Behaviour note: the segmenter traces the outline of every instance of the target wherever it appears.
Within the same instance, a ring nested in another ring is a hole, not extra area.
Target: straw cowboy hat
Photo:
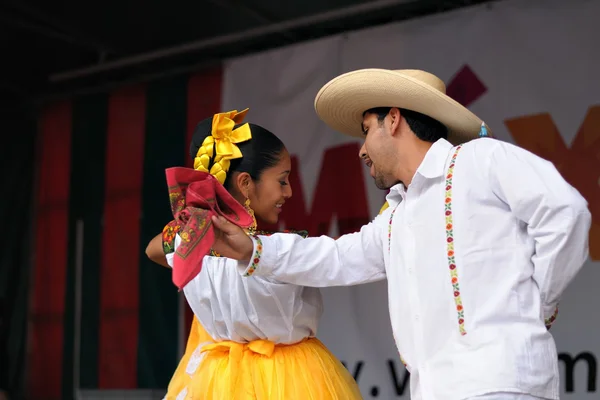
[[[418,70],[363,69],[350,72],[334,78],[322,87],[315,99],[315,109],[320,119],[333,129],[350,136],[362,137],[363,133],[362,129],[363,113],[367,110],[378,107],[395,107],[407,109],[427,115],[444,124],[449,129],[448,140],[456,145],[481,136],[491,136],[491,130],[477,116],[447,95],[444,82],[433,74]]]

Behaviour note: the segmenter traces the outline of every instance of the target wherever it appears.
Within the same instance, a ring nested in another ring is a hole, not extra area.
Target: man
[[[359,232],[334,239],[324,237],[303,239],[293,235],[277,234],[270,237],[248,237],[237,227],[222,220],[214,221],[221,231],[215,246],[221,254],[240,260],[240,269],[245,275],[258,274],[282,281],[309,286],[353,285],[388,278],[390,316],[397,347],[411,374],[411,398],[429,400],[478,399],[559,399],[559,382],[556,345],[547,329],[556,315],[559,298],[587,258],[590,216],[585,199],[569,185],[549,162],[511,144],[485,137],[491,132],[479,118],[446,95],[443,81],[424,71],[367,69],[347,73],[330,81],[319,91],[314,104],[319,117],[333,129],[352,136],[366,136],[360,153],[379,189],[390,189],[387,209]]]

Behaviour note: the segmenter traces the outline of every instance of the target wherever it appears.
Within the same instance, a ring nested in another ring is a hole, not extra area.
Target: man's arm
[[[591,217],[586,201],[577,190],[567,183],[556,169],[553,164],[521,148],[499,141],[497,146],[493,149],[489,158],[489,181],[495,194],[509,205],[514,216],[527,224],[529,234],[535,241],[535,253],[532,258],[534,269],[533,278],[540,288],[544,319],[548,327],[555,318],[560,297],[588,257],[588,237],[591,221]]]
[[[268,236],[258,236],[252,240],[247,236],[238,236],[234,241],[230,240],[231,236],[241,229],[231,224],[223,224],[222,219],[215,222],[216,227],[225,231],[227,246],[222,246],[223,234],[217,234],[216,246],[222,255],[239,260],[238,266],[241,273],[247,276],[258,275],[293,284],[316,287],[339,286],[348,286],[385,279],[385,271],[382,240],[384,236],[381,229],[385,226],[385,216],[390,217],[385,212],[356,233],[344,235],[336,240],[326,236],[303,239],[300,235],[279,233]]]

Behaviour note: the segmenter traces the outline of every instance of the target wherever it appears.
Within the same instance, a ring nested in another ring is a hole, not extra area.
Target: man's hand
[[[245,233],[243,229],[236,225],[231,223],[221,216],[213,216],[212,219],[215,229],[215,242],[213,245],[213,249],[222,256],[240,261],[248,261],[251,259],[254,248],[253,243],[249,236]]]

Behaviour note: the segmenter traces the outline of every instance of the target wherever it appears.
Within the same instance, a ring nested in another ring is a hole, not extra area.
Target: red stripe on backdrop
[[[218,67],[191,76],[188,82],[187,101],[187,129],[185,153],[187,167],[193,167],[193,160],[189,154],[189,146],[195,128],[198,122],[215,114],[221,111],[221,101],[222,83],[223,77],[222,68]],[[181,332],[184,344],[190,332],[193,314],[186,301],[185,303],[184,314],[184,325]]]
[[[98,387],[102,389],[128,389],[137,387],[137,362],[139,298],[138,294],[139,268],[139,246],[143,158],[144,146],[146,101],[144,87],[130,87],[112,93],[109,99],[107,134],[104,219],[104,227],[102,235],[102,258],[100,302],[99,365]]]
[[[195,127],[200,121],[213,115],[221,111],[222,70],[220,67],[190,76],[188,83],[187,100],[187,129],[185,155],[186,155],[186,167],[193,167],[193,160],[189,154],[189,146]]]
[[[71,149],[72,107],[70,102],[53,104],[42,112],[40,124],[40,155],[37,203],[37,217],[34,271],[29,326],[29,354],[28,399],[61,399],[63,344],[63,331],[67,258]]]

